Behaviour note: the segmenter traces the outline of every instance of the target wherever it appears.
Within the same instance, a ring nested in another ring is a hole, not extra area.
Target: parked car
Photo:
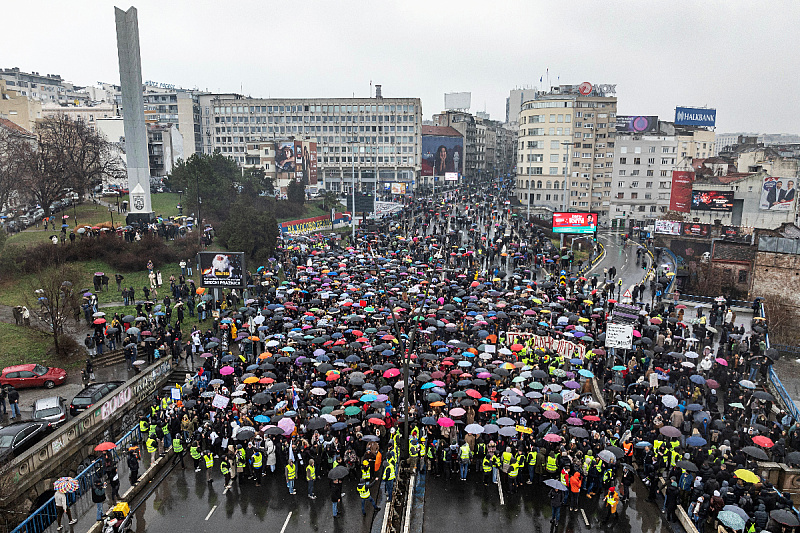
[[[74,397],[70,405],[70,413],[73,417],[89,408],[124,383],[123,381],[113,381],[101,383],[92,383],[85,388]]]
[[[34,404],[32,418],[34,421],[47,423],[49,427],[54,428],[62,424],[67,418],[67,404],[66,399],[58,396],[49,397],[37,400]]]
[[[4,386],[11,385],[18,389],[22,388],[37,387],[43,386],[47,388],[53,388],[54,386],[63,384],[66,379],[66,371],[60,368],[51,367],[47,367],[37,364],[23,364],[4,368],[0,377],[0,386]]]
[[[48,426],[45,422],[29,421],[13,423],[4,427],[0,428],[0,463],[5,462],[17,456],[32,446],[44,437],[48,430]]]

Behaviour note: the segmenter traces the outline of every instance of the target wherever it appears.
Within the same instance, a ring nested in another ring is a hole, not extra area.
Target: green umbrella
[[[442,401],[442,399],[440,395],[436,393],[429,393],[426,398],[428,402],[433,402]]]
[[[359,414],[361,411],[359,407],[353,406],[349,406],[345,408],[345,415],[348,416],[353,416]]]

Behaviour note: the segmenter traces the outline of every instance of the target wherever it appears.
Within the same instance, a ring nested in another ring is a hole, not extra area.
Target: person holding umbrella
[[[60,531],[64,528],[61,524],[62,517],[66,512],[69,522],[67,523],[71,526],[78,522],[78,518],[73,518],[70,511],[66,494],[68,492],[74,492],[79,486],[78,482],[72,478],[60,478],[54,483],[55,493],[54,497],[57,511],[57,530]]]
[[[551,512],[552,517],[551,520],[551,529],[557,525],[561,517],[561,510],[564,500],[563,491],[553,487],[555,485],[548,484],[551,488],[548,495],[550,500]]]
[[[331,498],[332,508],[332,514],[334,518],[338,518],[338,506],[341,502],[342,490],[342,480],[339,478],[331,478],[330,487]]]

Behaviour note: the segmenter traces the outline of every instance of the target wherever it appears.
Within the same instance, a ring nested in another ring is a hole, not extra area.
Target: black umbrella
[[[256,433],[254,428],[250,427],[242,427],[238,432],[236,438],[237,440],[241,440],[243,441],[252,438]]]
[[[264,393],[258,393],[252,397],[251,402],[255,404],[262,405],[268,403],[271,399],[271,395]]]
[[[756,391],[751,395],[755,398],[763,400],[768,401],[774,402],[775,400],[773,396],[769,393],[765,391]]]
[[[790,527],[795,527],[800,525],[800,520],[798,520],[797,516],[785,509],[775,509],[770,514],[770,518],[780,524]]]
[[[284,431],[282,428],[278,427],[273,427],[269,428],[264,431],[265,435],[277,436],[278,435],[283,435]]]
[[[347,467],[340,465],[332,469],[328,474],[329,479],[343,479],[350,473]]]
[[[617,459],[621,459],[624,455],[624,451],[620,448],[616,446],[607,446],[605,449],[611,452]]]
[[[692,462],[691,461],[681,460],[676,463],[676,466],[689,472],[698,472],[699,470],[697,466]]]
[[[308,422],[307,427],[308,430],[318,430],[324,428],[328,424],[327,420],[323,418],[317,417],[318,418],[313,418]]]
[[[798,451],[794,451],[786,455],[785,459],[787,463],[795,465],[800,465],[800,452]]]
[[[754,446],[747,446],[742,448],[742,452],[757,460],[765,461],[769,460],[767,454],[761,449]]]

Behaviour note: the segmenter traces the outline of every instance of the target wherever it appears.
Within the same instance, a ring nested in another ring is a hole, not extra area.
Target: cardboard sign
[[[181,399],[181,390],[178,388],[174,387],[170,389],[171,397],[172,399],[177,401]]]
[[[229,398],[219,394],[215,394],[215,395],[212,401],[212,406],[215,408],[224,409],[228,406],[229,402]]]
[[[518,342],[523,343],[529,339],[533,339],[533,344],[535,348],[540,348],[549,349],[557,353],[562,356],[569,358],[577,357],[583,359],[585,356],[587,349],[585,345],[563,339],[557,339],[547,336],[541,336],[528,333],[512,332],[507,332],[506,337],[507,344],[510,345]]]
[[[486,344],[488,345],[484,345],[484,349],[485,353],[496,353],[496,346],[492,344]]]
[[[578,397],[577,393],[573,390],[567,390],[561,393],[564,403],[577,399]]]

